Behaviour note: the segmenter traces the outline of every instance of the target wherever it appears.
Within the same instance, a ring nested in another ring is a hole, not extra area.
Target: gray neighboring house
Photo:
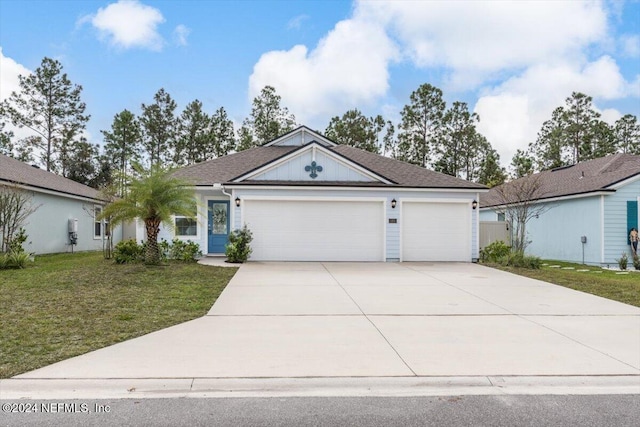
[[[29,240],[23,245],[26,251],[38,254],[80,251],[101,250],[108,225],[103,221],[97,221],[95,216],[104,205],[97,190],[63,177],[0,154],[0,187],[13,187],[28,191],[31,195],[33,205],[38,207],[36,211],[28,217],[25,227]],[[70,232],[73,228],[73,220],[77,220],[76,230],[78,243],[72,247],[70,243]],[[120,229],[116,228],[113,234],[114,242],[120,241]]]
[[[200,208],[194,213],[198,220],[176,216],[173,229],[162,228],[159,237],[169,240],[175,238],[196,241],[206,256],[224,253],[230,231],[247,225],[253,233],[251,261],[453,261],[470,262],[478,257],[478,218],[477,201],[480,193],[487,191],[487,187],[348,146],[339,145],[304,125],[261,146],[176,170],[175,175],[188,180],[194,185]]]
[[[638,228],[640,193],[640,156],[629,154],[617,154],[543,172],[520,179],[524,180],[538,177],[541,197],[535,201],[546,206],[550,209],[536,218],[531,219],[527,225],[528,239],[532,241],[527,248],[528,253],[547,259],[575,262],[584,262],[588,264],[605,265],[614,265],[624,252],[631,256],[628,235],[632,227]],[[496,186],[487,193],[480,195],[480,221],[505,220],[504,215],[501,211],[501,201]]]

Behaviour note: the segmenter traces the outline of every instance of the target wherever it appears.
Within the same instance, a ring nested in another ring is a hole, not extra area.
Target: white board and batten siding
[[[244,202],[242,222],[247,224],[254,236],[251,259],[265,261],[385,261],[384,200],[363,199],[358,201],[328,199],[258,199],[245,198]]]
[[[318,182],[327,181],[374,182],[375,180],[371,177],[342,162],[338,161],[319,150],[315,151],[315,161],[313,150],[307,150],[283,163],[253,177],[252,180],[263,181],[303,181]],[[322,167],[322,171],[317,173],[316,178],[311,178],[310,174],[304,167],[311,165],[312,161]]]

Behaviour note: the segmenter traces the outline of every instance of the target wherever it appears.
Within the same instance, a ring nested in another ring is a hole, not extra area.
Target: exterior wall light
[[[241,201],[239,197],[236,197],[235,202],[236,207],[240,207],[240,203]]]
[[[477,209],[478,203],[476,200],[473,200],[472,205],[472,209],[475,210]]]
[[[396,207],[397,202],[396,199],[392,199],[391,204],[392,209],[395,209]]]

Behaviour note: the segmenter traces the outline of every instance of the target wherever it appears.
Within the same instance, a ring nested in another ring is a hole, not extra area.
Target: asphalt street
[[[3,412],[0,416],[1,426],[189,426],[384,426],[489,426],[496,427],[533,426],[564,427],[569,426],[594,427],[613,426],[620,427],[640,425],[640,395],[535,396],[493,395],[489,396],[459,396],[395,398],[375,397],[251,398],[217,398],[147,399],[39,401],[34,400],[2,401],[3,409],[26,410],[28,403],[32,412],[26,413]]]

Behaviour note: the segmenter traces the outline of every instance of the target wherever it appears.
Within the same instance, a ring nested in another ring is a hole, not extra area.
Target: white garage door
[[[384,261],[384,229],[383,202],[367,201],[356,202],[334,201],[293,201],[271,200],[245,200],[243,202],[243,220],[253,233],[251,260],[318,261]]]
[[[468,203],[403,202],[401,223],[402,231],[402,261],[471,261],[471,207]]]

